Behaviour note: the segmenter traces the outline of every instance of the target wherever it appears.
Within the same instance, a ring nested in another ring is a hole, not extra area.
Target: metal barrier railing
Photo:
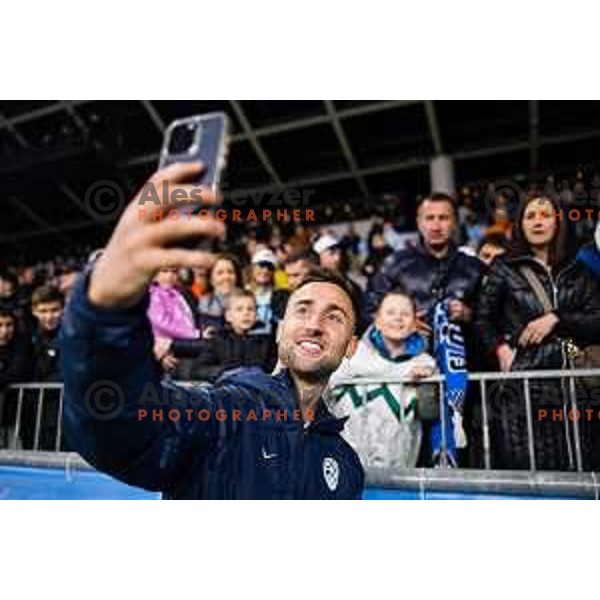
[[[554,380],[561,386],[562,405],[556,408],[563,409],[561,421],[565,424],[565,436],[570,466],[580,472],[584,471],[584,461],[579,423],[581,412],[578,405],[576,380],[595,378],[600,382],[600,369],[596,369],[523,371],[503,373],[499,372],[470,373],[467,378],[469,382],[479,383],[479,399],[481,408],[484,468],[489,471],[492,467],[490,423],[491,419],[490,410],[489,384],[501,385],[500,391],[515,395],[515,389],[506,390],[503,385],[507,382],[518,381],[522,383],[523,389],[522,398],[517,390],[516,407],[522,403],[525,415],[529,464],[529,471],[537,472],[532,399],[531,394],[531,382]],[[407,379],[387,380],[363,378],[338,379],[335,386],[352,385],[359,389],[359,393],[366,401],[368,385],[376,385],[393,384],[402,386],[411,385],[438,384],[438,401],[441,425],[442,449],[447,448],[445,420],[448,416],[444,406],[444,391],[445,379],[442,374],[417,381]],[[474,400],[472,389],[467,394],[466,404]],[[569,423],[573,423],[573,436],[569,432]],[[600,394],[596,408],[600,409]],[[600,419],[599,411],[595,420]],[[600,387],[592,389],[600,392]],[[568,381],[568,388],[563,386]]]
[[[12,450],[24,450],[60,452],[64,450],[62,430],[63,398],[64,391],[62,383],[21,383],[11,385],[4,391],[0,404],[0,447],[8,448]]]
[[[62,425],[63,403],[63,385],[59,383],[25,383],[10,386],[4,393],[4,411],[0,408],[0,434],[0,447],[14,451],[23,450],[61,452],[69,451],[63,439]],[[492,469],[492,447],[490,429],[490,419],[499,416],[490,413],[489,384],[504,386],[506,382],[517,381],[523,385],[523,394],[517,396],[517,404],[521,405],[525,412],[529,469],[532,473],[537,471],[531,386],[532,381],[557,380],[561,387],[563,404],[559,408],[578,412],[577,386],[576,381],[600,377],[600,369],[582,369],[578,370],[561,370],[527,371],[504,373],[492,372],[468,374],[468,381],[478,384],[482,426],[483,466],[488,471]],[[406,379],[383,381],[357,378],[339,381],[337,385],[352,385],[362,389],[366,399],[366,386],[383,384],[412,385],[437,384],[437,392],[441,421],[447,417],[444,402],[444,376],[439,375],[414,382]],[[584,458],[578,419],[570,419],[566,413],[562,420],[565,424],[570,470],[584,471]],[[442,421],[442,448],[447,447],[446,430]],[[466,403],[472,402],[475,398],[468,393]],[[569,423],[573,423],[573,435],[569,435]],[[188,382],[181,383],[185,385],[192,385]],[[509,390],[514,396],[515,390]]]

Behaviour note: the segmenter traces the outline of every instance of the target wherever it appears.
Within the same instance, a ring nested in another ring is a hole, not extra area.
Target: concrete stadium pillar
[[[441,192],[454,195],[456,191],[453,160],[449,157],[445,155],[439,155],[432,159],[430,163],[430,183],[431,181],[430,193]]]

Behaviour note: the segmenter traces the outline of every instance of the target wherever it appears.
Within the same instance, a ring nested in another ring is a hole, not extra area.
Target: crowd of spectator
[[[557,216],[587,192],[579,173],[571,187],[528,185],[522,194],[485,187],[463,188],[454,196],[435,192],[413,202],[415,241],[400,236],[410,230],[411,222],[396,199],[388,199],[372,219],[367,234],[360,236],[351,222],[342,236],[327,225],[250,228],[228,242],[207,270],[166,268],[158,272],[149,290],[147,314],[153,330],[155,360],[166,376],[187,380],[215,381],[225,370],[256,365],[270,372],[277,367],[276,335],[290,292],[317,265],[343,275],[351,284],[359,308],[357,352],[332,377],[327,399],[332,414],[349,417],[344,434],[366,465],[392,468],[438,465],[428,441],[440,415],[429,409],[433,387],[419,381],[443,371],[434,354],[434,343],[439,333],[433,316],[437,306],[444,304],[449,321],[460,329],[466,352],[466,371],[523,371],[572,368],[565,346],[583,349],[600,343],[600,276],[593,266],[600,263],[593,237],[597,218],[572,220]],[[0,391],[18,382],[59,382],[62,378],[58,333],[63,311],[75,278],[83,272],[92,249],[86,248],[78,256],[31,265],[5,265],[0,272]],[[598,420],[582,422],[576,430],[566,418],[533,420],[535,462],[538,469],[567,470],[575,468],[574,449],[577,435],[585,452],[587,468],[596,468],[600,452]],[[505,398],[491,414],[492,457],[495,468],[529,469],[528,425],[522,393],[504,386],[499,391]],[[466,439],[450,462],[464,466],[482,466],[480,389],[468,385],[466,399],[449,412],[453,437]],[[531,383],[530,399],[535,410],[570,408],[572,394],[561,378]],[[3,429],[13,416],[0,400]],[[343,214],[351,220],[362,216],[350,206]],[[593,197],[588,193],[586,206],[593,206]]]

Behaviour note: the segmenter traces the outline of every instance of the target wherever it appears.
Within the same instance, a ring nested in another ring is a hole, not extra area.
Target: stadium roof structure
[[[600,157],[600,102],[584,101],[313,101],[0,101],[0,181],[4,206],[0,236],[0,245],[42,244],[51,238],[60,242],[86,241],[92,231],[108,232],[111,222],[90,214],[83,201],[90,186],[100,181],[115,181],[129,197],[155,169],[165,127],[176,118],[219,110],[229,113],[233,126],[228,175],[232,187],[253,190],[259,189],[314,188],[317,202],[325,203],[355,199],[374,200],[384,194],[404,194],[408,197],[429,192],[429,161],[441,153],[454,159],[456,181],[462,184],[543,173],[573,172],[578,164],[588,164]]]

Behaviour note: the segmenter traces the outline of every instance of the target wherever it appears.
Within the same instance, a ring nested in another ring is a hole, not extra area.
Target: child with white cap
[[[256,300],[257,318],[262,325],[254,328],[254,333],[263,334],[269,334],[274,333],[277,324],[283,317],[289,294],[286,290],[274,290],[274,275],[277,264],[277,260],[274,253],[268,247],[260,247],[254,254],[251,260],[251,268],[249,288],[254,292]]]

